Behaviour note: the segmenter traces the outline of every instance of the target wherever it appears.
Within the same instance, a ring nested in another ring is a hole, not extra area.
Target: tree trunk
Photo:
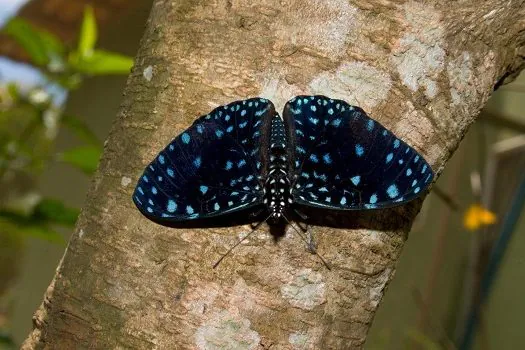
[[[304,93],[322,94],[358,105],[424,155],[438,175],[495,87],[517,73],[523,64],[525,33],[524,1],[460,1],[395,2],[386,0],[322,1],[174,1],[155,1],[125,97],[77,226],[43,303],[34,317],[34,329],[22,348],[69,349],[73,348],[208,349],[362,349],[376,309],[394,272],[395,266],[421,201],[394,210],[353,213],[346,228],[312,227],[320,252],[332,265],[331,272],[306,250],[303,242],[290,232],[277,243],[271,241],[266,224],[213,270],[211,265],[250,228],[172,229],[159,226],[142,217],[131,201],[133,186],[143,169],[159,150],[197,117],[224,103],[255,96],[270,98],[281,111],[286,99]]]

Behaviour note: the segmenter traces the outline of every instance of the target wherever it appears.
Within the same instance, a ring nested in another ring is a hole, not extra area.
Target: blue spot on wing
[[[399,194],[399,193],[398,189],[396,185],[393,184],[389,186],[386,191],[389,197],[392,198],[396,198]]]
[[[177,207],[177,205],[174,200],[170,199],[168,201],[167,208],[166,208],[168,212],[173,213],[176,211]]]
[[[317,163],[319,162],[319,160],[315,154],[311,154],[309,158],[312,162]]]
[[[364,153],[364,149],[362,145],[358,144],[356,144],[355,147],[355,152],[358,157],[361,157]]]

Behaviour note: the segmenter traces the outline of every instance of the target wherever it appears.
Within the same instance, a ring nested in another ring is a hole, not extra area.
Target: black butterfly
[[[376,121],[368,117],[364,111],[341,100],[334,100],[324,96],[298,96],[287,102],[281,119],[269,100],[261,98],[247,99],[216,108],[211,113],[201,117],[167,146],[148,166],[139,180],[132,198],[137,207],[148,219],[164,224],[216,217],[242,210],[266,213],[269,223],[283,222],[290,211],[304,206],[342,210],[355,210],[387,208],[403,204],[421,195],[433,179],[432,169],[421,155]]]

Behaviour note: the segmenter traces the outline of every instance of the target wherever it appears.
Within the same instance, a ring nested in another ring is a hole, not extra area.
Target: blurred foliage
[[[81,85],[85,78],[93,75],[128,74],[133,63],[132,58],[96,48],[97,36],[97,27],[93,9],[88,6],[85,10],[76,47],[69,47],[51,33],[35,27],[22,19],[16,18],[10,20],[1,31],[14,39],[26,52],[35,68],[41,73],[42,82],[35,86],[25,86],[4,81],[0,87],[0,244],[0,265],[16,267],[14,259],[18,259],[23,250],[24,239],[30,236],[61,244],[65,243],[64,237],[55,229],[59,227],[73,228],[80,209],[67,207],[60,199],[47,198],[39,193],[38,178],[50,162],[63,162],[90,176],[96,170],[103,144],[79,117],[64,113],[64,107],[69,91],[76,89]],[[81,145],[61,152],[57,154],[54,150],[56,136],[62,127],[67,129],[77,137]],[[0,296],[4,293],[9,283],[17,273],[14,269],[0,269],[0,280],[7,282],[0,285]],[[12,345],[11,338],[0,330],[0,347]]]
[[[14,18],[7,23],[3,31],[12,37],[19,43],[29,56],[33,64],[40,68],[49,80],[67,89],[76,89],[86,75],[128,74],[133,64],[132,58],[108,51],[96,49],[95,45],[97,40],[97,29],[93,9],[88,6],[85,11],[77,47],[72,49],[67,48],[57,37],[50,33],[36,28],[22,19]]]
[[[436,342],[429,337],[423,333],[414,329],[410,329],[405,332],[407,339],[411,344],[416,345],[418,349],[427,350],[440,350],[445,349],[445,347]]]
[[[130,71],[133,62],[130,57],[94,48],[97,41],[97,27],[93,9],[88,6],[85,11],[77,46],[70,49],[51,33],[37,28],[22,19],[16,18],[10,20],[2,31],[15,39],[28,54],[32,62],[40,71],[44,77],[42,85],[23,88],[13,83],[8,83],[0,88],[0,222],[16,231],[56,242],[61,241],[60,235],[53,230],[53,225],[73,226],[78,210],[69,208],[54,199],[42,198],[34,188],[35,178],[50,161],[60,161],[68,164],[89,175],[93,173],[96,169],[102,148],[101,142],[82,120],[75,116],[63,113],[63,101],[57,104],[53,97],[53,92],[58,90],[67,96],[67,92],[78,87],[87,75],[126,74]],[[67,128],[86,144],[53,155],[53,147],[56,135],[61,127]],[[25,184],[18,187],[20,181]]]
[[[88,175],[94,173],[100,157],[101,151],[101,147],[99,146],[89,145],[91,146],[83,146],[72,148],[60,154],[58,159],[75,167],[81,170]]]
[[[0,330],[0,349],[14,349],[16,348],[13,340],[10,335]]]

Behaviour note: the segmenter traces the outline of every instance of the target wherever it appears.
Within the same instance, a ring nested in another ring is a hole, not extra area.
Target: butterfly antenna
[[[309,247],[311,252],[315,253],[323,263],[328,270],[332,270],[330,266],[323,257],[319,254],[315,248],[311,249],[312,247],[311,242],[308,242],[308,241],[298,229],[283,215],[283,217],[286,221],[294,230],[299,236],[308,246]]]
[[[231,247],[230,247],[228,251],[220,257],[218,261],[217,260],[213,266],[213,268],[216,268],[224,258],[228,255],[240,244],[249,237],[252,233],[256,231],[258,227],[259,227],[271,216],[269,216],[264,220],[260,221],[258,224],[253,227],[251,231],[237,242]]]

